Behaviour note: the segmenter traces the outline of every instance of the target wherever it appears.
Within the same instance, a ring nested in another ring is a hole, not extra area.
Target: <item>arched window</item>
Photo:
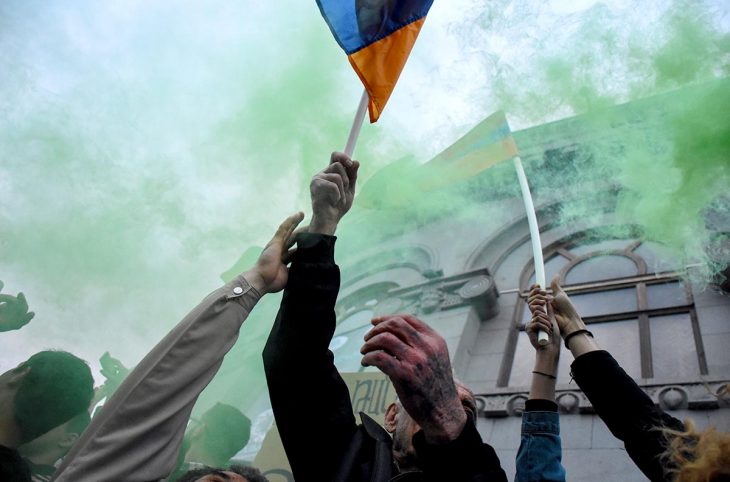
[[[390,290],[398,287],[398,283],[390,282],[378,282],[366,286],[350,294],[339,300],[336,306],[337,324],[333,338],[329,346],[335,357],[335,364],[340,372],[358,372],[376,370],[372,368],[368,369],[361,366],[360,362],[362,357],[359,350],[364,342],[363,338],[366,332],[372,327],[371,321],[376,312],[378,305],[387,298],[387,294]]]
[[[595,334],[600,346],[610,351],[631,377],[638,379],[679,382],[694,379],[708,372],[691,289],[683,277],[684,272],[663,247],[656,243],[631,239],[613,239],[598,241],[597,233],[586,232],[550,246],[545,252],[546,279],[558,276],[563,286],[591,331]],[[530,315],[525,303],[518,303],[514,309],[515,332],[509,339],[497,386],[528,386],[535,354],[524,331]],[[520,280],[520,299],[525,300],[534,281],[534,271],[530,263],[523,271]],[[572,357],[563,346],[558,383],[568,383],[570,379],[569,368]]]
[[[335,364],[340,372],[360,372],[365,370],[360,363],[362,356],[360,353],[360,349],[364,342],[363,337],[372,326],[371,322],[374,312],[369,309],[362,309],[347,316],[338,323],[335,334],[330,343],[329,349],[335,354]]]

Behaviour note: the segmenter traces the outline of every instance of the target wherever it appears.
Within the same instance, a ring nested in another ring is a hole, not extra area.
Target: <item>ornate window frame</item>
[[[584,317],[585,324],[602,323],[637,318],[639,326],[641,378],[651,380],[654,376],[651,342],[650,317],[677,314],[687,314],[690,319],[698,362],[700,377],[709,373],[692,291],[684,272],[675,270],[649,273],[646,261],[635,251],[644,241],[637,240],[630,243],[623,249],[600,250],[580,255],[573,254],[569,250],[580,245],[594,237],[595,233],[590,230],[574,234],[549,246],[545,251],[545,259],[549,260],[555,256],[562,256],[568,261],[558,274],[565,291],[570,294],[581,294],[615,290],[625,288],[635,288],[637,295],[637,306],[635,310],[619,312],[602,315]],[[565,285],[566,276],[573,268],[586,261],[601,256],[618,256],[628,258],[635,264],[637,271],[636,275]],[[526,328],[522,322],[526,303],[517,302],[514,309],[512,328],[509,332],[506,347],[498,376],[497,388],[508,387],[517,346],[519,333]],[[647,293],[647,286],[680,281],[684,287],[687,303],[666,308],[650,308]],[[527,285],[534,274],[533,262],[531,258],[523,269],[519,279],[519,298],[525,301],[529,292]],[[627,237],[640,237],[635,233],[629,233]]]

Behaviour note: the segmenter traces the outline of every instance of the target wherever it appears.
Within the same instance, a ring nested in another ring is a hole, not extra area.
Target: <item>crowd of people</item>
[[[251,421],[234,407],[219,403],[193,423],[188,422],[198,396],[216,374],[226,353],[235,345],[241,326],[262,296],[284,290],[282,302],[262,355],[273,413],[294,478],[299,482],[320,481],[365,482],[452,481],[479,482],[508,480],[496,452],[479,434],[476,395],[453,375],[446,342],[438,332],[410,313],[375,317],[361,347],[362,365],[376,367],[389,377],[399,399],[388,407],[383,426],[364,414],[355,417],[346,385],[337,369],[329,346],[336,327],[335,305],[340,287],[340,271],[334,259],[337,225],[353,205],[359,163],[340,153],[333,154],[328,165],[311,180],[312,216],[308,226],[297,228],[305,216],[299,212],[285,219],[251,268],[206,297],[130,371],[106,353],[101,365],[108,382],[95,391],[88,363],[64,351],[42,351],[0,376],[0,480],[10,482],[50,480],[68,482],[132,481],[261,482],[268,479],[254,467],[228,463],[250,438]],[[629,457],[651,481],[730,481],[730,435],[709,429],[699,432],[690,421],[682,422],[657,407],[593,337],[563,289],[554,281],[549,292],[535,285],[527,301],[533,317],[526,328],[536,355],[529,396],[522,417],[521,443],[516,458],[516,481],[565,481],[555,390],[561,342],[573,353],[572,376],[614,436],[623,441]],[[23,295],[0,294],[0,332],[20,328],[34,317]],[[91,418],[90,411],[101,397],[107,401]],[[538,343],[538,331],[549,333],[548,345]],[[299,398],[291,395],[312,390],[319,396]]]

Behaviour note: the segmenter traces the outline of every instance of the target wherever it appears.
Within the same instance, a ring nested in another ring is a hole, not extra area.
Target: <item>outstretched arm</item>
[[[174,466],[189,416],[199,395],[217,373],[225,355],[235,343],[242,324],[261,296],[266,293],[281,290],[286,282],[287,270],[281,259],[286,255],[286,241],[304,215],[298,213],[286,219],[253,268],[210,294],[146,355],[119,387],[71,450],[54,476],[55,481],[96,482],[103,480],[152,481],[167,477]]]
[[[358,164],[342,154],[334,153],[327,168],[313,177],[310,187],[312,198],[313,216],[307,232],[297,235],[297,251],[292,257],[289,280],[284,293],[280,309],[263,353],[264,364],[272,407],[283,445],[296,480],[331,480],[357,428],[347,388],[335,367],[333,355],[328,348],[336,326],[335,304],[339,289],[340,273],[334,260],[335,230],[340,219],[352,205]],[[313,449],[317,457],[312,457]]]
[[[522,417],[522,427],[521,442],[516,459],[516,482],[541,481],[565,482],[566,473],[561,463],[562,451],[559,428],[559,418],[555,401],[555,390],[557,378],[557,370],[561,345],[560,332],[554,317],[547,293],[535,284],[530,292],[528,303],[533,318],[527,328],[529,339],[536,352],[536,357],[530,393]],[[542,346],[538,343],[537,334],[541,330],[551,335],[549,344]]]
[[[24,293],[20,293],[16,296],[5,294],[0,294],[0,332],[15,330],[20,329],[31,321],[36,313],[28,311],[28,306]],[[4,285],[0,280],[0,292]]]
[[[593,407],[615,437],[623,441],[628,454],[645,475],[652,481],[661,481],[666,480],[663,466],[659,457],[667,447],[664,435],[660,429],[664,427],[684,431],[684,426],[681,421],[669,415],[655,405],[651,399],[619,365],[609,352],[601,350],[591,334],[586,331],[586,326],[568,297],[557,282],[553,279],[552,286],[554,297],[552,303],[556,318],[564,338],[572,333],[566,344],[576,358],[571,367],[573,376],[578,385],[590,401]]]

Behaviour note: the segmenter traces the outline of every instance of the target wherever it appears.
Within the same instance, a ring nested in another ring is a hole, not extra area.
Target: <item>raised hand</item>
[[[288,269],[287,264],[290,253],[288,249],[291,245],[290,241],[297,226],[304,218],[304,213],[299,212],[290,216],[281,224],[273,237],[264,248],[253,268],[244,274],[249,283],[262,294],[277,292],[284,288],[288,279]]]
[[[552,354],[559,357],[560,351],[560,329],[555,319],[555,315],[552,306],[552,297],[538,285],[533,285],[529,294],[527,302],[532,316],[531,321],[526,328],[529,339],[532,345],[537,351]],[[543,331],[550,335],[550,342],[542,346],[538,341],[538,331]]]
[[[442,443],[456,439],[463,429],[467,419],[467,414],[460,400],[453,377],[446,341],[439,334],[423,322],[410,315],[395,315],[384,317],[379,317],[372,320],[374,327],[365,336],[365,343],[361,349],[363,366],[376,366],[390,378],[401,402],[407,412],[422,429],[427,440],[432,443]]]
[[[20,329],[31,321],[36,313],[28,311],[28,303],[22,291],[17,297],[5,294],[0,294],[0,332],[3,332]],[[0,280],[0,291],[5,286]]]
[[[101,367],[100,373],[107,379],[102,386],[97,388],[97,395],[99,399],[105,396],[110,398],[129,373],[130,369],[124,366],[120,360],[112,357],[109,352],[105,352],[99,359]]]
[[[551,281],[551,286],[553,293],[551,304],[554,311],[555,319],[562,335],[564,338],[568,335],[578,330],[584,329],[587,327],[567,295],[561,287],[557,277]]]
[[[354,200],[359,162],[351,160],[347,155],[335,151],[331,156],[330,164],[325,169],[314,176],[310,184],[310,191],[313,211],[312,220],[309,226],[309,232],[333,235],[339,221],[350,209]]]
[[[526,329],[530,341],[536,352],[532,383],[529,398],[555,400],[555,387],[561,350],[561,342],[560,331],[551,304],[552,298],[538,285],[533,285],[528,298],[528,305],[532,315],[531,321]],[[549,335],[549,342],[541,345],[538,340],[538,334],[541,330]]]

